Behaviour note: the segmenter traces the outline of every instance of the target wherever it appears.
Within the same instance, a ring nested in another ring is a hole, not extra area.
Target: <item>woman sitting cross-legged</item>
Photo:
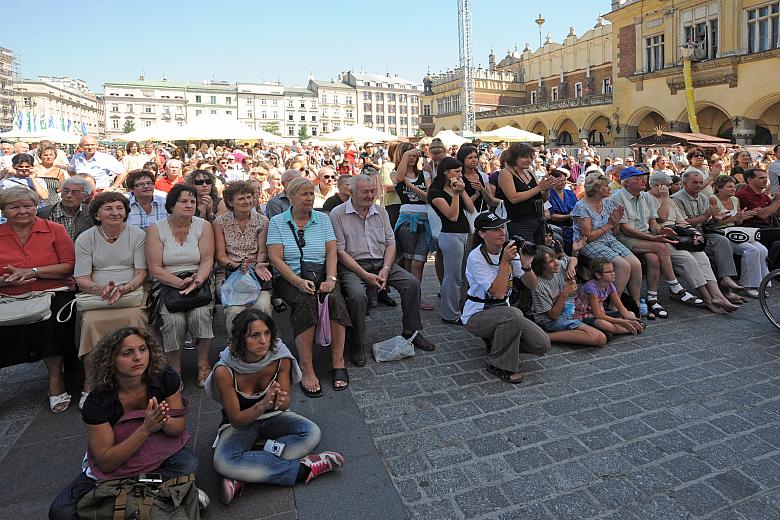
[[[593,260],[590,265],[594,278],[584,284],[575,298],[575,305],[574,318],[600,330],[608,337],[613,334],[639,334],[645,329],[641,320],[624,306],[614,284],[615,270],[612,262],[602,258]],[[603,304],[607,301],[617,310],[607,312]]]
[[[228,505],[247,482],[293,486],[298,482],[307,482],[343,464],[345,458],[337,452],[327,451],[317,454],[310,453],[319,445],[321,434],[319,427],[311,421],[288,410],[290,403],[290,386],[301,379],[301,371],[294,357],[278,337],[275,323],[268,315],[256,309],[250,308],[239,313],[234,320],[229,346],[220,353],[220,357],[206,383],[206,392],[223,406],[223,418],[215,445],[214,468],[222,476],[221,501]],[[263,449],[253,448],[258,439],[266,439]]]
[[[49,510],[50,520],[76,520],[78,502],[102,481],[125,477],[134,477],[142,473],[158,473],[163,481],[192,474],[198,469],[198,458],[185,446],[190,437],[185,428],[184,414],[186,410],[180,391],[180,378],[177,372],[167,365],[164,352],[153,333],[145,329],[129,327],[116,330],[103,337],[93,349],[90,378],[93,384],[92,389],[84,404],[82,418],[86,425],[88,446],[87,457],[88,467],[56,497]]]
[[[551,341],[569,344],[577,344],[591,346],[603,346],[607,340],[605,334],[595,328],[564,314],[565,301],[577,291],[575,267],[577,261],[576,257],[564,257],[558,260],[553,250],[545,246],[537,246],[537,252],[532,263],[532,268],[538,279],[538,284],[532,294],[532,310],[535,322],[548,333]],[[573,244],[573,254],[577,255],[584,242],[580,240]]]

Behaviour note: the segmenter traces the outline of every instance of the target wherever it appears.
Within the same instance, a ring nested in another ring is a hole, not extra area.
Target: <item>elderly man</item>
[[[155,183],[155,188],[160,191],[167,193],[177,184],[185,182],[181,174],[183,167],[182,161],[175,159],[169,159],[166,164],[165,175],[158,179]]]
[[[128,174],[126,183],[128,189],[131,193],[130,202],[130,212],[128,216],[127,223],[138,227],[144,230],[156,222],[166,219],[168,214],[165,208],[165,198],[154,194],[155,186],[152,172],[148,170],[134,170]]]
[[[89,214],[88,207],[84,202],[85,198],[92,192],[92,185],[80,177],[74,177],[66,178],[61,187],[61,200],[53,205],[40,208],[36,214],[41,218],[52,221],[63,225],[70,236],[74,241],[82,232],[94,226],[94,222]]]
[[[11,142],[3,141],[0,145],[0,152],[2,152],[2,156],[0,158],[0,174],[4,173],[12,167],[12,158],[14,154],[14,146]]]
[[[685,290],[676,278],[667,244],[674,244],[673,237],[667,236],[675,233],[670,229],[661,227],[658,222],[658,215],[652,195],[645,191],[648,179],[648,171],[634,167],[627,167],[622,170],[621,175],[622,188],[611,195],[611,199],[625,209],[616,238],[635,254],[644,256],[647,268],[646,276],[648,312],[652,312],[656,317],[667,318],[669,313],[658,301],[658,287],[661,273],[663,273],[669,287],[673,299],[689,305],[702,306],[704,302]]]
[[[80,141],[81,152],[76,153],[71,160],[68,169],[71,174],[78,174],[85,173],[90,175],[95,179],[97,190],[101,191],[113,186],[111,180],[114,176],[113,188],[121,188],[127,174],[123,166],[112,155],[97,151],[97,140],[92,136],[83,136]]]
[[[402,320],[402,336],[408,338],[423,328],[419,309],[420,297],[420,286],[415,277],[394,263],[396,251],[394,234],[386,211],[374,202],[377,192],[376,184],[370,176],[360,174],[350,179],[351,199],[333,210],[330,215],[337,241],[340,281],[352,322],[350,358],[354,366],[363,366],[366,362],[365,348],[366,340],[365,316],[368,303],[367,291],[368,287],[381,290],[388,286],[394,287],[401,294]],[[432,351],[436,346],[418,333],[413,342],[414,346],[425,351]]]
[[[271,198],[266,205],[266,215],[269,219],[276,215],[284,212],[290,208],[290,202],[285,191],[283,191]],[[289,169],[284,171],[281,176],[281,181],[282,185],[285,189],[291,180],[302,175],[299,169]]]
[[[689,224],[704,233],[707,242],[706,249],[709,256],[715,260],[715,271],[726,296],[732,302],[737,301],[731,293],[735,289],[743,289],[731,278],[736,276],[737,272],[733,256],[733,248],[730,240],[724,236],[717,233],[706,233],[705,224],[712,222],[720,213],[718,206],[710,203],[709,197],[702,193],[705,183],[704,175],[693,166],[682,174],[683,189],[670,196]]]
[[[315,194],[314,209],[322,209],[327,199],[336,193],[336,189],[337,173],[331,168],[326,166],[319,169],[317,173],[318,183],[315,187]]]

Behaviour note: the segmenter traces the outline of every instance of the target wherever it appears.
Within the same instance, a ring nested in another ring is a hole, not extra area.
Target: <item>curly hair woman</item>
[[[197,470],[198,458],[185,446],[189,439],[183,415],[186,411],[180,391],[180,378],[177,372],[168,366],[163,350],[153,333],[146,329],[125,327],[113,331],[104,336],[93,349],[91,370],[92,390],[84,404],[82,416],[88,434],[87,468],[56,497],[50,508],[49,519],[77,519],[77,505],[79,500],[102,481],[148,473],[159,473],[163,481],[192,474]]]
[[[220,357],[206,383],[205,390],[215,400],[223,405],[223,419],[218,431],[213,461],[215,470],[223,477],[220,489],[222,502],[227,505],[243,488],[246,482],[292,486],[299,482],[306,482],[343,464],[345,458],[339,453],[327,451],[318,454],[312,453],[319,443],[321,435],[319,427],[311,421],[288,410],[291,384],[300,381],[301,373],[296,360],[278,336],[276,325],[270,316],[256,309],[250,308],[239,313],[233,321],[230,345],[220,353]],[[267,439],[263,450],[252,448],[258,439]]]

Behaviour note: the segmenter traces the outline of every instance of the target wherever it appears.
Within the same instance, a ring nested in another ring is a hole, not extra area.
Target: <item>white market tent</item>
[[[175,132],[167,139],[172,140],[181,140],[192,141],[216,139],[228,139],[250,141],[264,140],[271,142],[276,142],[280,137],[263,130],[258,130],[252,129],[234,119],[210,117],[200,117],[188,122],[182,126],[177,128],[178,132]]]
[[[49,128],[35,132],[28,132],[20,130],[14,130],[0,134],[0,139],[4,139],[31,142],[37,142],[43,140],[48,140],[56,143],[67,144],[79,144],[81,136],[63,131],[55,128]]]
[[[505,126],[495,130],[477,134],[477,137],[484,141],[528,142],[544,142],[544,136],[536,134],[510,126]]]
[[[138,142],[151,141],[158,141],[171,140],[170,136],[181,129],[177,124],[168,122],[160,122],[144,127],[114,138],[115,142],[127,142],[134,141]]]
[[[455,145],[460,146],[466,143],[470,143],[472,140],[462,137],[451,130],[442,130],[433,137],[435,139],[440,139],[445,146],[448,147]]]
[[[388,142],[400,139],[395,135],[377,130],[361,125],[351,125],[334,132],[317,137],[321,141],[340,142],[353,141],[359,144],[367,142]]]

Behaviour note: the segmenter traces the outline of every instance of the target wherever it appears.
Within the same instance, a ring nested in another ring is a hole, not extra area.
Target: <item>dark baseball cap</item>
[[[482,231],[496,229],[504,225],[509,222],[509,219],[502,218],[491,212],[485,212],[480,214],[475,218],[474,225],[476,231]]]

